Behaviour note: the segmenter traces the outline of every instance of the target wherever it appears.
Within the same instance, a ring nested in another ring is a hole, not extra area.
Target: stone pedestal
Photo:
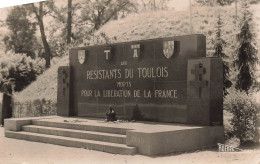
[[[82,117],[78,118],[58,117],[60,116],[52,117],[25,118],[11,119],[5,119],[5,136],[11,138],[47,143],[72,147],[83,148],[118,154],[127,154],[131,155],[135,154],[139,154],[151,156],[164,155],[183,151],[187,151],[209,147],[217,147],[217,143],[224,143],[224,126],[198,126],[179,124],[172,124],[148,122],[126,122],[118,123],[100,122],[99,120],[84,118]],[[74,120],[81,120],[75,124]],[[68,120],[65,123],[64,120]]]

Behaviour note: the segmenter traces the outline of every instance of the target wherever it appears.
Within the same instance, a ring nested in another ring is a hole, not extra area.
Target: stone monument
[[[205,35],[192,35],[129,42],[99,46],[94,46],[70,49],[69,56],[70,63],[68,67],[59,67],[58,108],[58,114],[62,116],[85,116],[89,117],[102,118],[106,112],[108,106],[112,104],[117,112],[117,116],[121,119],[160,122],[179,123],[195,125],[223,125],[223,113],[222,106],[223,102],[222,93],[223,84],[222,71],[222,61],[218,58],[206,58],[206,40]]]
[[[118,154],[125,154],[162,155],[175,152],[186,151],[207,147],[216,146],[224,141],[223,114],[223,64],[220,58],[206,58],[206,37],[198,34],[129,42],[105,45],[74,48],[69,51],[69,66],[63,66],[58,68],[58,83],[57,112],[58,116],[34,118],[5,119],[5,136],[13,138],[83,148]],[[100,121],[106,117],[107,108],[112,104],[118,119],[129,120],[136,120],[129,122],[122,121],[115,123]]]

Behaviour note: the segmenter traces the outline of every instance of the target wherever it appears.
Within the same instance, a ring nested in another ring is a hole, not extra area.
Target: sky
[[[6,16],[7,18],[8,11],[8,7],[19,5],[30,3],[44,1],[46,0],[1,0],[0,5],[0,12],[1,12],[0,16],[0,20],[5,20]]]
[[[0,4],[0,8],[3,8],[12,6],[19,5],[23,4],[36,2],[43,1],[45,0],[1,0]]]

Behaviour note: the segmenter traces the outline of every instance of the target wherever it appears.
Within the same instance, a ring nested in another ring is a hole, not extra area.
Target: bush
[[[223,124],[224,128],[225,140],[226,140],[230,139],[234,137],[233,131],[233,127],[230,123],[231,118],[232,120],[233,114],[226,110],[224,110],[223,113]]]
[[[53,100],[37,99],[36,100],[19,102],[14,100],[13,103],[13,116],[14,118],[29,117],[49,116],[53,115],[57,115],[57,103],[52,101]]]
[[[38,59],[34,60],[29,57],[26,56],[26,54],[16,54],[12,52],[7,52],[4,58],[1,58],[0,63],[0,75],[3,79],[14,78],[16,79],[16,85],[15,89],[16,91],[20,91],[30,84],[31,82],[36,80],[36,77],[40,74],[42,74],[45,68],[45,61],[42,59]]]
[[[55,59],[55,61],[51,61],[56,64],[54,64],[47,70],[42,74],[38,76],[36,81],[32,82],[29,86],[20,92],[17,92],[14,94],[14,98],[16,102],[25,102],[39,99],[40,100],[44,99],[46,100],[50,100],[54,102],[57,102],[57,84],[58,80],[57,77],[59,65],[60,66],[68,65],[69,61],[69,58],[70,57],[66,56],[62,58]]]
[[[47,70],[41,75],[38,76],[36,81],[32,82],[29,86],[20,92],[15,92],[13,98],[13,117],[30,117],[45,116],[56,115],[57,113],[57,106],[56,108],[57,102],[57,77],[58,67],[61,66],[68,65],[69,61],[68,55],[64,57],[53,60],[52,61],[52,67]]]
[[[258,124],[259,112],[259,108],[255,100],[252,95],[253,94],[246,94],[245,92],[237,91],[233,89],[231,91],[230,89],[230,94],[225,98],[224,105],[224,110],[226,110],[233,114],[233,115],[230,120],[229,120],[232,127],[232,132],[240,141],[241,145],[245,144],[247,141],[252,142],[259,143]]]

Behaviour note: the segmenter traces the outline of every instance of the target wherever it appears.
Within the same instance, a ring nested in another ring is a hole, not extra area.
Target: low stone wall
[[[13,118],[29,117],[33,117],[48,116],[57,115],[57,102],[55,102],[51,100],[39,99],[35,99],[37,100],[27,101],[18,101],[14,100],[12,104],[13,106]]]

